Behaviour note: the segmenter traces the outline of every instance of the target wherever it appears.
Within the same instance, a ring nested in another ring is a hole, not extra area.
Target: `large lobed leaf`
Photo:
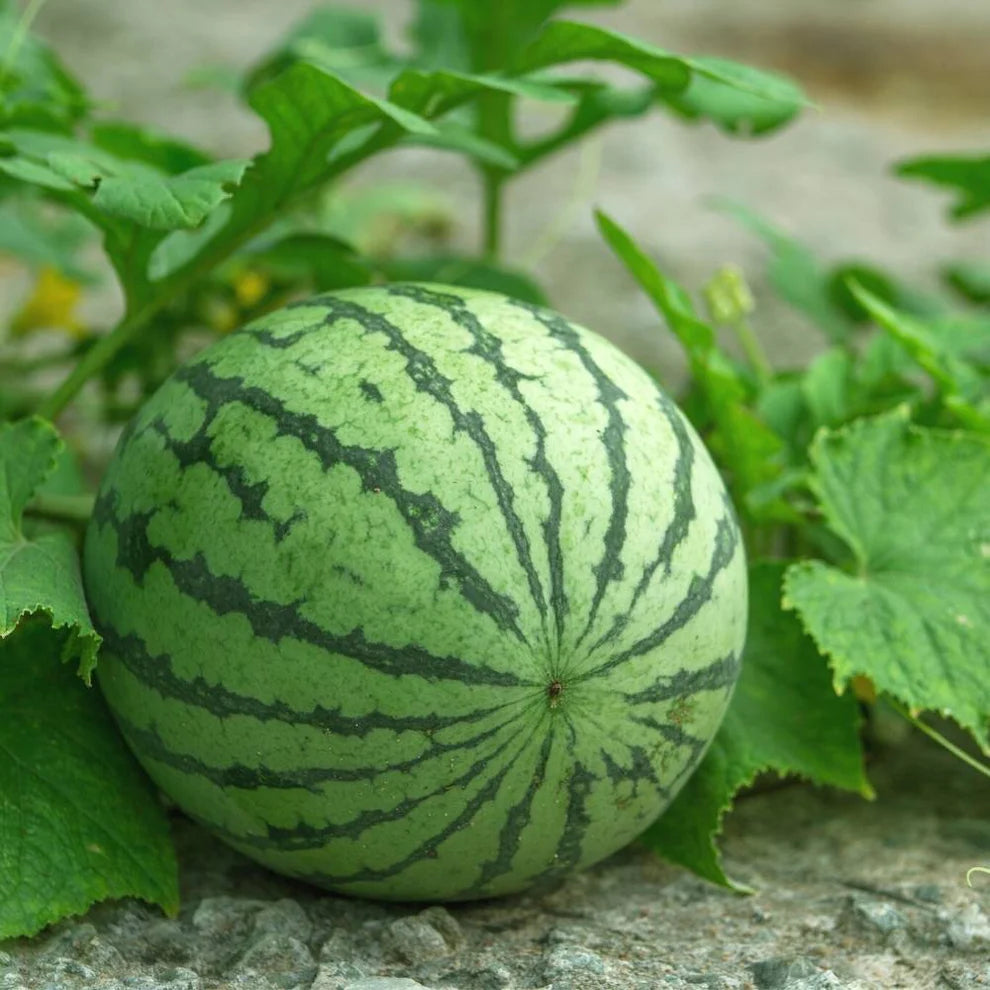
[[[716,883],[744,891],[746,886],[726,876],[715,841],[737,792],[764,771],[798,775],[811,781],[873,796],[864,772],[858,732],[859,711],[851,696],[839,697],[833,692],[826,663],[794,617],[782,611],[779,603],[784,564],[777,562],[756,563],[750,570],[750,605],[748,635],[740,678],[724,721],[705,757],[664,815],[641,837],[644,842],[667,858]]]
[[[27,504],[55,470],[64,446],[50,423],[34,417],[17,423],[0,425],[0,645],[11,635],[24,617],[36,612],[47,613],[54,628],[69,630],[69,649],[80,656],[80,674],[87,678],[94,666],[100,639],[92,624],[84,595],[77,551],[71,533],[61,527],[33,525],[23,517]]]
[[[0,928],[0,939],[31,934],[67,915],[81,913],[97,900],[133,895],[160,905],[171,914],[178,910],[177,866],[169,837],[167,820],[145,775],[125,747],[97,690],[87,687],[59,659],[59,643],[46,624],[34,620],[14,636],[0,641]]]
[[[813,485],[829,528],[846,543],[854,562],[848,571],[817,561],[804,561],[791,565],[785,579],[785,606],[796,610],[823,653],[829,657],[837,690],[843,690],[854,676],[867,676],[876,686],[916,711],[932,710],[952,718],[971,733],[985,751],[990,747],[990,472],[990,438],[973,433],[922,428],[910,424],[907,410],[903,408],[835,430],[820,432],[812,446]]]

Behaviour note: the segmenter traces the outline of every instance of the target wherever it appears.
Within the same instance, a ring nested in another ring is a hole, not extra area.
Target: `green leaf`
[[[696,57],[689,60],[693,75],[685,90],[668,94],[661,92],[662,101],[688,120],[710,120],[731,134],[758,135],[769,133],[790,122],[807,102],[800,88],[791,80],[781,75],[770,73],[724,59]]]
[[[852,403],[851,391],[853,370],[853,359],[849,352],[842,348],[831,348],[812,361],[800,380],[801,390],[814,427],[827,426],[832,427],[840,425],[850,418]]]
[[[622,0],[501,0],[497,3],[478,2],[474,0],[420,0],[420,17],[416,27],[416,38],[427,46],[425,53],[434,63],[448,66],[459,64],[447,58],[460,56],[474,69],[500,68],[525,45],[529,42],[544,22],[562,8],[568,6],[603,6],[614,5]]]
[[[644,75],[663,88],[673,91],[683,91],[688,87],[692,76],[690,61],[643,41],[592,25],[562,20],[556,20],[545,24],[539,34],[521,51],[516,53],[510,67],[514,75],[580,60],[603,60],[623,65]]]
[[[95,146],[119,159],[141,161],[169,175],[173,175],[210,164],[212,160],[208,154],[192,146],[149,128],[141,127],[122,121],[105,121],[93,126],[90,131],[91,140]]]
[[[220,254],[256,233],[280,214],[293,200],[377,150],[395,145],[405,135],[437,136],[436,129],[422,117],[392,103],[367,96],[331,74],[306,63],[296,63],[276,78],[253,89],[249,98],[253,109],[267,122],[270,134],[270,150],[255,158],[226,206],[230,209],[225,223],[200,251]],[[172,277],[198,264],[195,254]]]
[[[622,65],[647,77],[656,85],[658,95],[685,117],[710,119],[732,133],[763,133],[780,126],[793,117],[806,101],[797,85],[781,75],[765,72],[724,59],[678,56],[641,40],[589,24],[559,20],[546,24],[532,42],[516,55],[511,65],[513,72],[526,72],[580,60],[602,60]]]
[[[92,283],[96,279],[79,258],[80,249],[92,238],[92,228],[78,216],[61,212],[53,217],[51,209],[43,209],[41,197],[19,196],[0,201],[0,252],[7,253],[34,267],[47,266],[79,283]]]
[[[785,579],[785,607],[795,609],[822,651],[829,656],[837,689],[843,690],[853,676],[861,675],[914,710],[934,710],[954,719],[987,749],[990,712],[990,529],[990,439],[970,433],[913,427],[904,408],[877,417],[858,421],[836,432],[822,431],[812,445],[813,486],[830,529],[845,542],[855,559],[850,573],[816,560],[792,564]]]
[[[103,227],[108,217],[132,222],[141,227],[165,231],[196,226],[231,193],[232,187],[239,182],[248,164],[246,160],[234,159],[197,165],[178,174],[170,175],[140,160],[119,158],[95,144],[44,132],[13,130],[6,134],[18,151],[20,158],[48,171],[48,187],[59,189],[77,187],[90,194],[93,210],[87,214]],[[125,136],[118,131],[113,139],[132,155],[137,151],[135,134],[125,144]],[[10,174],[10,167],[18,162],[18,158],[0,159],[0,167]],[[147,142],[141,150],[146,158],[152,154]],[[175,149],[162,149],[160,157],[175,153]]]
[[[440,121],[436,123],[434,133],[427,135],[410,135],[404,143],[424,146],[461,153],[480,162],[497,166],[510,171],[515,169],[518,164],[517,157],[498,144],[482,137],[470,128],[458,124],[452,121]]]
[[[442,115],[484,92],[502,93],[545,102],[574,103],[577,98],[565,88],[550,81],[537,78],[509,77],[492,74],[475,74],[456,72],[449,70],[425,70],[410,67],[401,72],[393,79],[389,89],[389,99],[396,104],[411,110],[429,119]]]
[[[654,263],[616,222],[599,210],[596,220],[603,237],[653,303],[681,344],[687,356],[692,377],[702,401],[700,415],[692,411],[694,424],[703,433],[710,425],[715,428],[704,435],[720,466],[725,472],[738,506],[747,510],[757,519],[774,518],[786,513],[783,503],[777,498],[765,499],[766,488],[776,480],[782,470],[778,459],[784,445],[749,404],[748,387],[737,370],[719,349],[713,329],[698,317],[688,294],[660,271]]]
[[[784,233],[744,206],[727,200],[719,200],[720,206],[763,240],[770,249],[771,258],[768,270],[769,280],[782,298],[808,317],[834,344],[847,340],[851,330],[851,324],[835,309],[829,287],[828,275],[811,252],[799,242]]]
[[[860,286],[852,284],[852,291],[862,306],[936,382],[947,398],[952,400],[951,408],[965,420],[978,423],[981,417],[980,407],[990,396],[990,382],[968,358],[970,354],[978,355],[982,347],[985,352],[985,360],[990,361],[990,320],[983,319],[962,321],[940,318],[924,321],[894,309]]]
[[[799,775],[813,782],[850,790],[871,798],[873,792],[865,776],[858,734],[859,709],[851,696],[839,697],[833,692],[826,663],[794,617],[782,612],[779,604],[783,564],[766,562],[751,566],[749,625],[741,675],[724,721],[704,759],[663,816],[641,837],[651,848],[713,882],[739,890],[749,889],[725,874],[715,842],[736,793],[764,772]]]
[[[352,247],[337,238],[315,233],[296,233],[270,243],[251,247],[240,257],[253,266],[258,266],[278,277],[295,282],[308,283],[314,291],[325,291],[365,284],[370,280],[369,266],[361,260]]]
[[[77,551],[71,534],[59,526],[25,526],[24,512],[29,502],[55,470],[64,446],[51,424],[38,417],[0,426],[0,642],[10,635],[25,616],[37,612],[47,613],[54,628],[69,628],[68,650],[80,657],[79,672],[87,681],[94,666],[100,639],[91,622],[84,594]]]
[[[382,40],[378,16],[374,14],[351,8],[325,6],[314,9],[295,24],[290,29],[246,76],[244,87],[248,90],[274,78],[299,61],[307,60],[353,83],[363,85],[386,82],[400,65],[399,60],[386,50]]]
[[[990,304],[990,264],[982,262],[959,261],[946,266],[943,271],[944,276],[949,285],[971,302],[982,304]]]
[[[136,895],[174,914],[178,908],[177,869],[166,818],[146,777],[125,747],[97,690],[85,686],[59,659],[59,643],[45,623],[32,621],[9,639],[0,640],[0,891],[0,939],[30,935],[68,915],[81,913],[98,900]]]
[[[89,104],[82,88],[49,47],[35,36],[25,31],[24,15],[15,4],[1,4],[0,9],[0,126],[40,126],[50,128],[68,129],[88,110]]]
[[[898,176],[923,180],[953,190],[956,194],[956,200],[950,211],[950,216],[957,220],[970,217],[990,207],[990,156],[968,155],[952,156],[923,156],[900,163],[894,171]]]
[[[714,347],[715,335],[710,326],[696,316],[693,305],[683,289],[664,275],[624,229],[602,211],[596,211],[595,216],[600,233],[653,303],[681,344],[688,356],[701,357]]]

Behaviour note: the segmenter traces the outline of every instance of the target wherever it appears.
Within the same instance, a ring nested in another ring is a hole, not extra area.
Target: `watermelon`
[[[220,340],[185,364],[150,398],[124,433],[106,474],[85,541],[84,568],[88,598],[104,643],[97,677],[122,732],[152,779],[186,812],[238,850],[273,869],[348,894],[400,900],[457,900],[510,893],[592,864],[631,841],[661,813],[696,765],[720,722],[738,673],[746,616],[745,562],[739,531],[722,481],[692,427],[648,374],[604,339],[549,310],[488,292],[425,284],[395,284],[338,291],[292,305]]]

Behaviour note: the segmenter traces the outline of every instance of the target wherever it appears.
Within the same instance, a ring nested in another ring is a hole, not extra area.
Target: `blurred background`
[[[630,0],[621,6],[562,12],[627,32],[674,52],[723,55],[795,76],[817,105],[779,133],[755,140],[734,140],[707,125],[693,126],[659,113],[611,126],[579,151],[560,154],[511,185],[504,260],[536,273],[557,309],[611,337],[636,357],[675,377],[681,360],[677,348],[666,340],[651,309],[602,243],[592,224],[592,205],[605,209],[656,255],[665,269],[693,291],[729,261],[742,267],[758,299],[754,324],[780,367],[804,359],[824,344],[815,330],[769,291],[765,277],[767,247],[712,202],[716,196],[738,201],[801,241],[825,262],[854,259],[877,263],[920,290],[934,284],[939,260],[987,254],[987,221],[951,226],[946,221],[948,198],[931,187],[894,178],[889,168],[902,157],[943,151],[977,151],[987,146],[990,117],[990,4],[981,0],[749,0]],[[252,63],[313,6],[303,0],[86,0],[47,0],[35,26],[108,109],[129,119],[158,125],[223,155],[248,155],[265,146],[265,129],[222,84]],[[418,150],[384,156],[349,180],[352,190],[391,179],[403,190],[422,186],[418,202],[435,219],[434,235],[457,247],[477,244],[480,197],[474,172],[454,155]],[[406,0],[352,0],[352,6],[380,13],[388,37],[401,47],[414,6]]]

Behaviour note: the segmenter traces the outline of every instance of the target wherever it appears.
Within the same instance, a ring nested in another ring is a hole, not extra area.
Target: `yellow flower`
[[[61,329],[76,337],[83,337],[87,328],[78,318],[75,312],[83,289],[79,283],[63,275],[51,266],[45,266],[40,270],[30,295],[12,319],[10,327],[12,336],[24,336],[39,329]]]

